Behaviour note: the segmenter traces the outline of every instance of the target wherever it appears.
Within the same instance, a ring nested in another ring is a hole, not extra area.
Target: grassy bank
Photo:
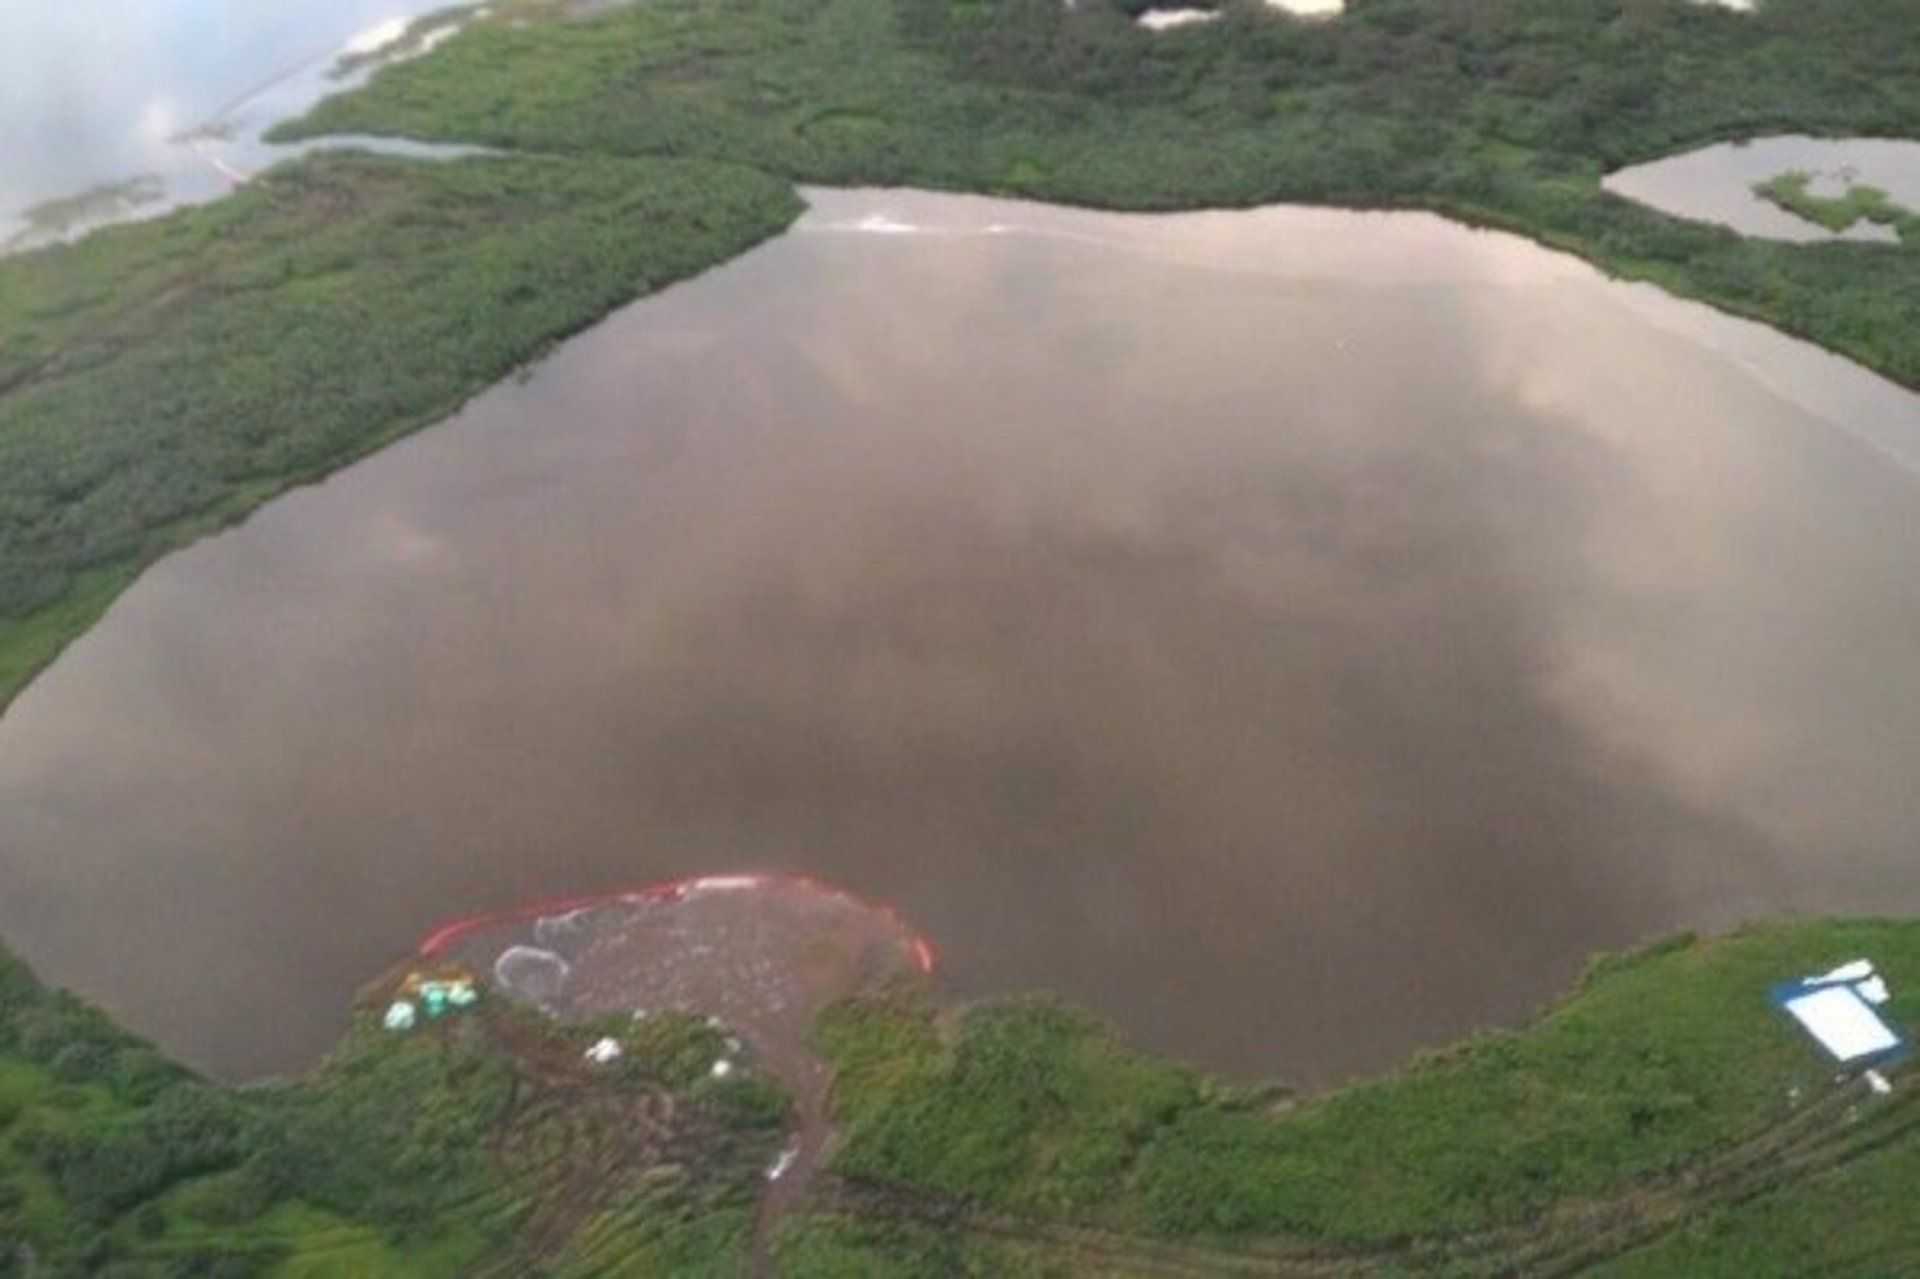
[[[1888,1098],[1834,1072],[1765,999],[1769,983],[1871,955],[1897,993],[1888,1015],[1911,1030],[1920,1020],[1920,923],[1836,922],[1759,929],[1708,943],[1678,942],[1597,966],[1582,987],[1532,1025],[1425,1055],[1398,1073],[1309,1100],[1228,1084],[1128,1049],[1087,1016],[1050,1001],[999,1001],[948,1015],[920,1002],[858,1002],[835,1010],[820,1037],[839,1074],[832,1101],[843,1135],[830,1169],[777,1242],[781,1268],[795,1279],[945,1275],[1346,1274],[1893,1275],[1920,1255],[1920,1093],[1904,1068]],[[744,1272],[760,1174],[778,1144],[783,1105],[751,1072],[718,1083],[706,1077],[723,1037],[700,1020],[665,1017],[564,1030],[484,996],[479,1009],[405,1036],[377,1028],[388,982],[370,988],[341,1047],[307,1078],[237,1091],[204,1084],[0,954],[0,1275],[737,1275]],[[581,1047],[603,1032],[623,1037],[628,1055],[609,1070],[583,1065]]]
[[[617,1028],[629,1050],[616,1070],[583,1065],[581,1047],[606,1028],[561,1030],[535,1015],[492,1003],[404,1037],[377,1028],[378,1000],[359,1010],[351,1034],[321,1068],[300,1081],[236,1091],[200,1082],[77,1001],[42,988],[0,951],[0,1276],[303,1277],[308,1279],[601,1273],[596,1258],[615,1256],[628,1274],[737,1275],[744,1264],[760,1173],[778,1141],[779,1097],[749,1073],[718,1083],[704,1077],[720,1036],[699,1020],[658,1017],[645,1029]]]
[[[786,226],[801,206],[785,182],[733,166],[700,162],[504,157],[429,163],[346,155],[315,157],[275,171],[226,200],[0,263],[0,708],[155,557],[246,513],[285,488],[317,477],[441,416],[552,344],[627,301],[731,257]]]
[[[1206,1269],[1339,1263],[1357,1273],[1538,1274],[1607,1263],[1623,1274],[1892,1274],[1895,1259],[1920,1256],[1919,1171],[1911,1079],[1885,1099],[1834,1072],[1766,1001],[1769,983],[1872,955],[1898,992],[1889,1015],[1908,1027],[1920,1018],[1920,924],[1848,923],[1758,929],[1707,944],[1674,944],[1597,966],[1580,991],[1523,1031],[1488,1034],[1422,1058],[1400,1074],[1294,1104],[1270,1089],[1235,1089],[1125,1049],[1087,1017],[1048,1002],[987,1004],[947,1025],[930,1008],[872,1003],[843,1007],[824,1038],[840,1075],[834,1098],[845,1136],[833,1164],[845,1187],[836,1209],[796,1226],[787,1248],[796,1274],[925,1274],[930,1257],[1017,1254],[1039,1274],[1064,1260],[1070,1272],[1101,1254],[1122,1262],[1183,1256]]]

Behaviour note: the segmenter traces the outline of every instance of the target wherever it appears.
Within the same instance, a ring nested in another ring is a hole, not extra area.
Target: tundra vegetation
[[[1147,33],[1128,0],[666,0],[593,10],[522,0],[283,129],[288,137],[346,130],[485,144],[507,153],[445,162],[324,156],[284,166],[223,201],[0,262],[0,705],[159,554],[433,419],[619,304],[732,256],[786,226],[800,208],[792,182],[918,184],[1140,210],[1298,201],[1431,210],[1528,235],[1610,270],[1771,323],[1920,388],[1920,242],[1777,244],[1674,219],[1604,193],[1605,170],[1715,141],[1770,132],[1920,136],[1920,31],[1909,0],[1764,4],[1752,15],[1679,0],[1356,0],[1337,21],[1303,21],[1239,0],[1217,22]],[[1893,983],[1900,1025],[1920,1017],[1920,924],[1857,922],[1771,927],[1610,962],[1536,1024],[1426,1056],[1397,1075],[1302,1101],[1133,1054],[1085,1016],[1044,1001],[989,1004],[947,1017],[911,999],[844,1005],[820,1029],[844,1140],[774,1247],[791,1275],[1182,1273],[1881,1275],[1920,1269],[1920,1099],[1904,1070],[1887,1098],[1840,1079],[1764,1003],[1767,983],[1870,953]],[[577,1037],[497,1005],[410,1036],[383,1035],[363,1007],[341,1048],[309,1077],[234,1091],[198,1078],[0,959],[0,1275],[734,1274],[745,1263],[760,1172],[777,1144],[781,1104],[752,1074],[721,1085],[676,1071],[700,1026],[666,1027],[616,1072],[586,1074]]]
[[[1920,923],[1867,921],[1762,927],[1706,943],[1686,938],[1596,963],[1579,988],[1524,1029],[1489,1033],[1419,1058],[1399,1073],[1302,1100],[1278,1085],[1238,1086],[1128,1049],[1087,1015],[1045,999],[1002,1000],[944,1013],[913,992],[831,1008],[816,1036],[833,1070],[837,1150],[770,1244],[788,1276],[1163,1274],[1534,1274],[1872,1276],[1907,1272],[1920,1257],[1920,1088],[1903,1066],[1885,1097],[1833,1069],[1765,997],[1768,984],[1870,954],[1896,994],[1887,1016],[1910,1029],[1920,1016]],[[755,1203],[780,1142],[786,1103],[751,1067],[720,1081],[707,1073],[725,1037],[701,1019],[668,1016],[561,1027],[486,994],[476,1009],[400,1034],[378,1025],[392,976],[367,988],[341,1047],[306,1077],[230,1090],[194,1077],[71,996],[46,990],[17,962],[0,956],[0,1275],[739,1275],[753,1256]],[[611,1033],[627,1050],[612,1067],[588,1064],[583,1047]]]
[[[1838,196],[1821,196],[1812,192],[1813,175],[1793,170],[1758,184],[1753,188],[1758,195],[1785,210],[1834,232],[1845,232],[1862,221],[1892,228],[1903,242],[1920,242],[1920,216],[1896,202],[1882,189],[1866,184],[1851,184]]]
[[[615,1252],[633,1274],[734,1274],[750,1233],[760,1171],[779,1144],[785,1100],[752,1070],[716,1081],[706,1075],[725,1038],[701,1019],[661,1015],[642,1025],[564,1027],[495,999],[404,1035],[382,1031],[379,1015],[390,978],[369,989],[341,1046],[309,1077],[240,1090],[199,1080],[73,997],[43,988],[18,961],[0,951],[0,1276],[402,1276],[589,1275],[597,1252]],[[583,1047],[610,1032],[627,1048],[616,1069],[592,1066]]]
[[[1012,1248],[1034,1274],[1061,1273],[1040,1263],[1079,1254],[1079,1270],[1153,1242],[1197,1273],[1780,1275],[1886,1275],[1920,1258],[1920,1218],[1899,1200],[1920,1186],[1919,1104],[1900,1093],[1876,1101],[1855,1077],[1841,1079],[1766,1002],[1767,985],[1857,954],[1885,955],[1899,969],[1920,962],[1920,928],[1903,922],[1761,928],[1707,944],[1684,938],[1595,963],[1578,991],[1522,1031],[1489,1033],[1421,1057],[1400,1073],[1301,1101],[1272,1086],[1240,1088],[1128,1051],[1083,1014],[1045,1000],[989,1003],[945,1021],[925,1006],[843,1005],[822,1031],[836,1069],[841,1201],[795,1223],[784,1240],[793,1275],[1021,1273],[1019,1267],[968,1260]],[[1920,1003],[1909,991],[1892,1006],[1892,1019],[1911,1026]]]

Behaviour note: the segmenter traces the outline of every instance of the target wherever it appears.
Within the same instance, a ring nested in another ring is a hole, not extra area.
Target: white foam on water
[[[688,886],[688,893],[724,891],[737,891],[756,888],[764,882],[761,877],[749,875],[736,875],[734,876],[711,876],[697,879]]]

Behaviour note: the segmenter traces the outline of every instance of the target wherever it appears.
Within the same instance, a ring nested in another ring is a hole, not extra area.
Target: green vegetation
[[[1771,322],[1920,388],[1920,243],[1783,245],[1672,219],[1603,193],[1600,174],[1618,165],[1765,130],[1920,136],[1920,33],[1906,0],[1777,3],[1745,16],[1681,0],[1361,0],[1338,22],[1303,22],[1236,0],[1219,22],[1152,36],[1133,25],[1131,0],[655,0],[581,20],[557,0],[522,0],[284,130],[395,133],[521,152],[433,164],[340,155],[291,164],[218,203],[0,263],[0,707],[154,557],[436,417],[618,304],[744,251],[797,214],[791,181],[919,184],[1141,210],[1301,201],[1428,209],[1533,236],[1614,271]],[[1603,966],[1575,997],[1524,1031],[1483,1036],[1387,1078],[1301,1103],[1131,1053],[1084,1016],[1044,1001],[986,1005],[947,1022],[912,1003],[850,1004],[822,1026],[844,1143],[778,1249],[793,1275],[1168,1273],[1538,1273],[1599,1265],[1636,1275],[1889,1274],[1920,1267],[1915,1078],[1880,1100],[1834,1078],[1761,997],[1769,981],[1871,953],[1900,993],[1898,1021],[1920,1019],[1920,924],[1856,923],[1766,929]],[[338,1053],[307,1080],[234,1092],[199,1081],[0,955],[0,1275],[738,1274],[783,1104],[762,1080],[702,1081],[703,1028],[663,1020],[638,1033],[617,1070],[584,1069],[580,1037],[494,1005],[411,1036],[382,1035],[365,1008]],[[1768,194],[1817,220],[1895,217],[1883,196],[1821,202],[1788,179]]]
[[[1893,201],[1884,190],[1868,185],[1852,185],[1839,197],[1819,197],[1810,192],[1811,174],[1794,170],[1755,185],[1756,193],[1787,211],[1835,232],[1844,232],[1863,220],[1893,228],[1904,243],[1920,243],[1920,216]]]
[[[616,1072],[584,1065],[581,1048],[606,1028],[558,1028],[535,1015],[492,1003],[407,1036],[380,1032],[372,1000],[338,1051],[308,1079],[234,1092],[193,1078],[74,999],[42,989],[18,963],[0,952],[0,1276],[446,1276],[598,1273],[594,1257],[614,1254],[634,1273],[737,1274],[745,1256],[759,1174],[777,1141],[783,1110],[766,1104],[770,1086],[749,1072],[722,1082],[668,1078],[654,1068],[657,1050],[697,1043],[711,1032],[698,1020],[657,1017]]]
[[[1437,1274],[1802,1275],[1892,1275],[1920,1258],[1920,1076],[1902,1067],[1887,1098],[1834,1071],[1765,998],[1770,983],[1869,954],[1897,992],[1887,1015],[1910,1029],[1920,1022],[1920,923],[1852,922],[1761,928],[1709,943],[1678,942],[1596,966],[1578,992],[1522,1030],[1487,1034],[1418,1059],[1403,1072],[1302,1101],[1275,1087],[1235,1087],[1125,1048],[1089,1017],[1044,999],[992,1002],[948,1017],[911,994],[840,1005],[820,1026],[841,1142],[774,1244],[782,1272],[795,1277],[1148,1274]],[[340,1048],[308,1078],[235,1091],[205,1084],[0,954],[0,1275],[740,1275],[748,1263],[758,1191],[787,1117],[783,1098],[751,1068],[718,1082],[706,1070],[726,1041],[701,1019],[667,1016],[562,1027],[494,1000],[404,1035],[377,1028],[392,977],[370,987]],[[612,1066],[586,1065],[583,1047],[609,1033],[627,1050]]]
[[[1897,1143],[1867,1153],[1842,1168],[1817,1173],[1748,1202],[1703,1212],[1662,1240],[1596,1268],[1595,1274],[1615,1279],[1795,1279],[1812,1274],[1827,1279],[1878,1279],[1920,1273],[1920,1227],[1915,1227],[1914,1192],[1920,1185],[1920,1143],[1908,1135]]]
[[[241,516],[286,487],[314,478],[454,409],[461,401],[618,305],[732,256],[785,226],[801,206],[785,183],[732,166],[699,162],[487,157],[433,164],[337,154],[282,167],[229,199],[0,264],[0,706],[159,554]]]
[[[1222,20],[1157,34],[1136,27],[1125,3],[1058,4],[1056,0],[660,0],[583,20],[566,20],[564,4],[527,3],[498,10],[426,58],[381,71],[365,89],[327,102],[283,133],[372,132],[551,152],[712,157],[748,164],[794,180],[838,184],[914,184],[1126,209],[1238,206],[1281,200],[1427,209],[1520,232],[1629,276],[1765,321],[1832,347],[1911,386],[1920,386],[1920,245],[1776,244],[1669,217],[1602,192],[1605,170],[1713,141],[1771,131],[1920,136],[1920,34],[1902,0],[1774,4],[1744,15],[1684,0],[1359,1],[1338,21],[1301,21],[1247,0],[1226,6]]]
[[[784,1233],[777,1258],[786,1279],[899,1279],[939,1276],[991,1276],[995,1279],[1060,1279],[1091,1274],[1106,1276],[1167,1273],[1151,1267],[1150,1258],[1139,1257],[1140,1269],[1129,1268],[1128,1248],[1108,1252],[963,1234],[913,1222],[818,1214],[798,1220]]]
[[[1611,1260],[1621,1274],[1809,1274],[1795,1259],[1832,1257],[1831,1273],[1890,1274],[1893,1260],[1920,1258],[1919,1103],[1906,1076],[1890,1098],[1873,1098],[1856,1078],[1842,1081],[1765,1000],[1769,983],[1864,954],[1874,957],[1897,992],[1889,1016],[1910,1027],[1920,1018],[1920,924],[1850,923],[1757,929],[1708,944],[1674,944],[1597,967],[1577,994],[1522,1031],[1487,1034],[1420,1059],[1402,1073],[1295,1104],[1266,1089],[1236,1090],[1125,1049],[1085,1016],[1043,1001],[985,1005],[946,1027],[930,1008],[892,1003],[847,1005],[823,1029],[823,1045],[837,1067],[838,1203],[793,1227],[785,1247],[797,1274],[827,1274],[853,1256],[870,1275],[935,1273],[928,1258],[968,1258],[1017,1243],[1071,1272],[1098,1258],[1184,1257],[1204,1270],[1344,1258],[1355,1273],[1531,1274]],[[1743,1269],[1756,1256],[1773,1268]]]

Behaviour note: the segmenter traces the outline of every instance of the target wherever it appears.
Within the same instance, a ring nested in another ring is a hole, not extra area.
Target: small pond
[[[1747,235],[1796,242],[1812,242],[1836,238],[1835,233],[1784,210],[1754,193],[1754,185],[1791,172],[1804,172],[1814,179],[1809,189],[1818,196],[1836,196],[1855,183],[1878,187],[1909,210],[1920,211],[1920,141],[1889,139],[1826,139],[1795,135],[1781,135],[1744,142],[1720,144],[1616,171],[1603,181],[1608,190],[1676,216],[1724,224]],[[1862,222],[1839,234],[1839,238],[1886,241],[1895,238],[1892,229]]]

